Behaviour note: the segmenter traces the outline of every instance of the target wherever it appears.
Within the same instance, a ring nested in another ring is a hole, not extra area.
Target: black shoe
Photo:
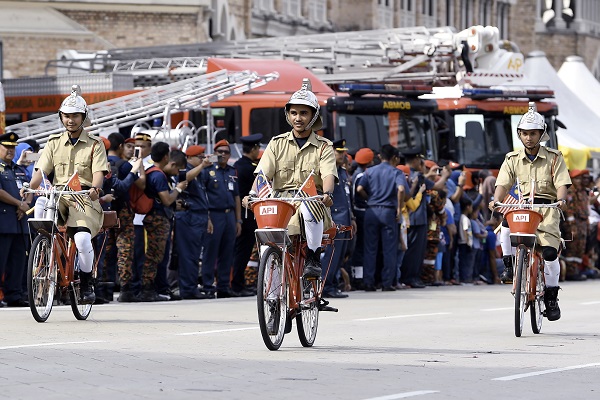
[[[251,289],[252,288],[245,288],[240,292],[239,293],[240,297],[252,297],[256,295],[256,291]]]
[[[199,292],[194,293],[191,295],[182,296],[183,299],[186,300],[207,299],[212,299],[216,298],[214,292],[208,293],[206,293],[198,291]]]
[[[121,291],[117,300],[119,302],[125,303],[129,303],[140,302],[141,301],[140,297],[136,295],[134,291],[122,288],[121,287]]]
[[[7,303],[1,300],[0,301],[0,308],[6,307],[7,305]]]
[[[270,314],[269,319],[267,322],[267,331],[269,335],[276,335],[279,328],[279,323],[280,315],[279,317],[280,310],[278,306],[278,300],[267,300],[268,305]]]
[[[174,293],[171,289],[166,290],[166,291],[158,293],[158,296],[166,300],[167,301],[177,301],[183,299],[179,295]]]
[[[151,302],[168,301],[168,299],[164,296],[159,295],[154,288],[143,288],[140,297],[140,301],[143,302]]]
[[[349,295],[338,290],[337,290],[333,292],[323,292],[323,293],[322,297],[327,298],[345,298],[349,297]]]
[[[557,298],[559,287],[546,287],[544,294],[544,301],[546,308],[544,314],[549,321],[554,321],[560,319],[561,315],[560,309],[558,305],[558,298]]]
[[[367,292],[374,292],[376,291],[376,287],[373,285],[364,285],[364,291]]]
[[[320,247],[315,251],[307,248],[306,254],[305,263],[303,274],[303,278],[320,278],[322,274],[322,270],[320,258],[321,249]]]
[[[388,287],[384,287],[383,286],[382,291],[387,291],[391,292],[396,291],[396,288],[391,286],[386,286]]]
[[[88,273],[80,271],[79,273],[80,277],[80,304],[94,304],[96,297],[94,290],[92,274],[93,273],[89,272]]]
[[[222,291],[217,290],[216,293],[216,297],[217,299],[222,298],[227,298],[240,297],[240,295],[236,292],[235,292],[230,289],[226,289],[228,290],[220,290]]]
[[[21,299],[14,301],[5,303],[7,307],[29,307],[29,302],[25,300]]]
[[[502,259],[505,266],[505,267],[501,276],[501,282],[504,283],[509,284],[507,283],[512,283],[513,279],[513,257],[511,256],[503,256]]]
[[[421,288],[425,288],[425,285],[421,282],[417,280],[412,280],[414,281],[410,281],[408,284],[411,288],[415,288],[419,289]]]

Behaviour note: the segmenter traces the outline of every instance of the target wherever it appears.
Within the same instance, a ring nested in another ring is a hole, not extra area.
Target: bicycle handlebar
[[[89,195],[89,191],[87,190],[75,191],[67,190],[45,189],[35,189],[25,188],[23,193],[29,193],[41,195],[47,195],[51,194],[62,195],[75,195],[79,194],[84,195]]]
[[[494,208],[504,207],[511,208],[531,209],[532,208],[559,208],[560,203],[562,202],[549,203],[551,204],[536,203],[530,204],[532,203],[527,203],[509,204],[505,203],[495,202],[494,204]]]
[[[279,200],[289,202],[302,202],[315,201],[322,200],[324,196],[322,195],[315,195],[317,196],[305,197],[282,197],[276,198],[278,197],[261,198],[249,197],[248,202],[248,204],[252,204],[260,201],[271,200]]]

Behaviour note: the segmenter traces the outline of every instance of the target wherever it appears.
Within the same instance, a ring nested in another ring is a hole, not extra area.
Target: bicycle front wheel
[[[39,234],[34,240],[29,255],[27,269],[27,277],[28,299],[32,315],[37,322],[45,322],[48,318],[52,310],[57,281],[57,266],[51,255],[52,244],[50,236]]]
[[[86,320],[90,313],[92,308],[92,304],[80,304],[81,294],[80,290],[81,290],[78,262],[78,254],[75,258],[74,274],[73,279],[69,287],[69,293],[71,304],[72,311],[74,315],[77,320]]]
[[[520,246],[517,250],[517,258],[515,288],[515,292],[514,296],[515,302],[515,315],[514,328],[516,337],[520,337],[522,333],[524,314],[527,303],[527,291],[526,286],[527,280],[526,276],[528,261],[528,257],[529,251],[524,246]]]
[[[303,347],[311,347],[314,343],[317,332],[319,315],[318,300],[316,297],[319,292],[320,286],[322,282],[321,279],[301,279],[303,301],[309,300],[310,302],[300,305],[300,312],[296,317],[296,322],[299,339]]]
[[[264,253],[261,258],[258,272],[257,303],[259,323],[261,334],[266,347],[270,350],[278,350],[283,341],[288,310],[288,285],[282,260],[282,251],[273,247],[269,247]]]
[[[543,299],[544,283],[544,278],[542,266],[538,262],[536,278],[535,283],[535,297],[531,304],[530,309],[531,322],[532,326],[532,330],[534,334],[539,334],[541,331],[544,314],[545,306]]]

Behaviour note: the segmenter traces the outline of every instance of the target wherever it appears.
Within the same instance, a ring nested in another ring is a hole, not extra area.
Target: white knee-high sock
[[[545,283],[547,287],[555,287],[559,286],[560,264],[558,258],[553,261],[544,261],[545,266],[544,270],[545,278]]]
[[[36,201],[34,207],[34,218],[37,219],[43,219],[45,215],[45,211],[44,209],[46,205],[48,198],[41,196],[36,199]]]
[[[321,245],[322,241],[323,229],[323,221],[315,221],[312,216],[306,205],[303,203],[301,206],[301,211],[304,219],[305,227],[305,231],[307,242],[308,248],[314,251],[318,249]]]
[[[74,236],[74,240],[78,251],[78,255],[80,270],[83,272],[88,273],[92,271],[93,264],[94,260],[94,252],[91,241],[91,234],[87,232],[77,232]]]
[[[500,238],[500,242],[503,256],[512,255],[516,254],[515,253],[515,248],[511,246],[510,235],[510,228],[502,226],[501,225]]]

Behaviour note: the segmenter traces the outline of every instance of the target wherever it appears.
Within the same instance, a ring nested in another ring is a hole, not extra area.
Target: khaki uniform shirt
[[[291,131],[272,138],[263,154],[259,163],[255,170],[255,174],[261,171],[269,180],[273,180],[273,190],[281,192],[293,191],[299,189],[304,182],[309,176],[310,172],[314,170],[315,174],[313,178],[318,192],[323,190],[323,176],[334,175],[337,182],[338,176],[332,142],[312,132],[304,146],[300,149]],[[289,235],[300,234],[298,210],[288,225]],[[328,229],[332,225],[330,213],[325,212],[324,229]]]
[[[501,186],[508,190],[512,187],[518,178],[521,192],[527,199],[531,190],[531,182],[534,181],[534,197],[549,200],[553,202],[557,200],[557,188],[571,183],[567,167],[561,152],[541,145],[537,155],[533,162],[528,158],[524,149],[508,153],[500,169],[496,182],[496,186]],[[560,210],[549,208],[537,209],[543,214],[544,219],[538,228],[537,236],[539,245],[553,247],[557,249],[560,243],[560,231],[559,227],[560,217]]]
[[[77,172],[82,186],[92,187],[93,173],[102,171],[105,175],[108,171],[108,162],[105,149],[101,138],[90,136],[84,130],[75,145],[71,143],[68,132],[66,131],[61,134],[51,135],[35,167],[42,170],[46,176],[54,172],[53,186],[65,186],[76,171]],[[59,209],[64,222],[70,227],[87,227],[94,237],[101,227],[103,219],[102,209],[98,200],[91,202],[86,195],[84,212],[61,201]]]

